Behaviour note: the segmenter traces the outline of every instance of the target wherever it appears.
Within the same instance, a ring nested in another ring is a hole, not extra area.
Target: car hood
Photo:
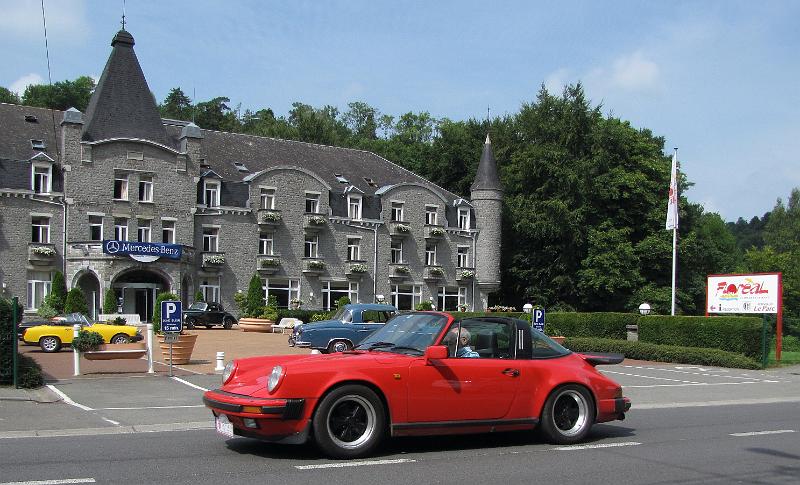
[[[349,378],[365,378],[364,370],[379,367],[407,367],[409,362],[423,357],[384,352],[369,352],[358,351],[329,354],[292,355],[256,357],[237,360],[237,370],[232,380],[221,388],[226,392],[257,397],[279,397],[284,396],[300,398],[319,397],[326,387],[326,383],[337,375],[345,375]],[[273,394],[267,393],[267,380],[272,370],[277,364],[284,368],[284,377],[278,389]]]
[[[301,324],[303,331],[317,330],[334,327],[339,327],[343,325],[347,325],[350,323],[344,323],[338,320],[324,320],[320,321],[305,323]]]

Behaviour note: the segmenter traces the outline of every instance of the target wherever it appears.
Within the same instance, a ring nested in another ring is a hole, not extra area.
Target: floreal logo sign
[[[760,275],[724,275],[708,277],[708,313],[777,313],[779,294],[779,274],[762,274]]]

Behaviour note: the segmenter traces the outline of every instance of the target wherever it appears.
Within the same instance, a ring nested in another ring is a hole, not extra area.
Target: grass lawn
[[[785,351],[785,350],[781,352],[781,359],[780,363],[775,360],[775,352],[774,348],[770,351],[768,367],[792,365],[800,364],[800,352],[796,352]]]

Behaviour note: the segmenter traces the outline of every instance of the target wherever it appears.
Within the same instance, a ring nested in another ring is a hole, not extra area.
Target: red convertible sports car
[[[450,314],[437,312],[412,312],[395,316],[352,350],[337,354],[267,356],[234,360],[225,367],[222,388],[204,393],[203,401],[214,413],[217,430],[226,437],[241,436],[282,443],[303,443],[311,436],[324,453],[335,458],[353,458],[371,454],[386,436],[451,434],[540,429],[546,439],[557,444],[573,444],[585,438],[594,424],[623,418],[631,403],[622,393],[622,387],[596,370],[595,365],[621,363],[622,355],[579,354],[569,351],[519,319],[482,317],[455,320]]]

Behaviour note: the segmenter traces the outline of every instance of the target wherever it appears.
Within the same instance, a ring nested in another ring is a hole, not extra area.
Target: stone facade
[[[151,113],[137,119],[136,113],[156,109],[150,99],[141,106],[118,105],[111,93],[126,89],[148,92],[144,78],[118,76],[118,71],[140,72],[129,33],[119,33],[112,44],[114,49],[85,115],[73,109],[62,112],[0,104],[0,118],[10,129],[0,134],[6,153],[0,153],[0,170],[9,174],[0,184],[0,278],[5,296],[20,296],[30,314],[35,311],[38,297],[29,294],[30,282],[61,270],[69,287],[82,287],[94,316],[101,313],[103,295],[112,290],[120,297],[123,313],[136,313],[148,321],[157,292],[173,291],[188,305],[198,290],[235,312],[234,294],[246,290],[254,273],[262,278],[265,295],[275,295],[282,307],[298,297],[308,309],[330,308],[341,295],[360,302],[387,301],[407,310],[426,299],[440,309],[484,309],[488,292],[498,289],[500,278],[500,221],[502,194],[493,160],[486,162],[486,146],[470,202],[372,153],[289,141],[207,131],[187,122],[164,120],[156,127]],[[103,252],[103,240],[118,239],[123,226],[128,240],[182,245],[183,255],[179,260],[140,261]],[[49,244],[31,243],[33,217],[49,218]],[[35,165],[51,167],[51,188],[44,190],[31,182]],[[54,114],[63,121],[55,133],[47,123],[32,122],[30,116],[47,119]],[[120,113],[107,127],[97,121],[98,113]],[[45,139],[46,148],[35,150],[26,145],[35,138]],[[52,256],[45,250],[30,251],[36,245],[53,248]]]

